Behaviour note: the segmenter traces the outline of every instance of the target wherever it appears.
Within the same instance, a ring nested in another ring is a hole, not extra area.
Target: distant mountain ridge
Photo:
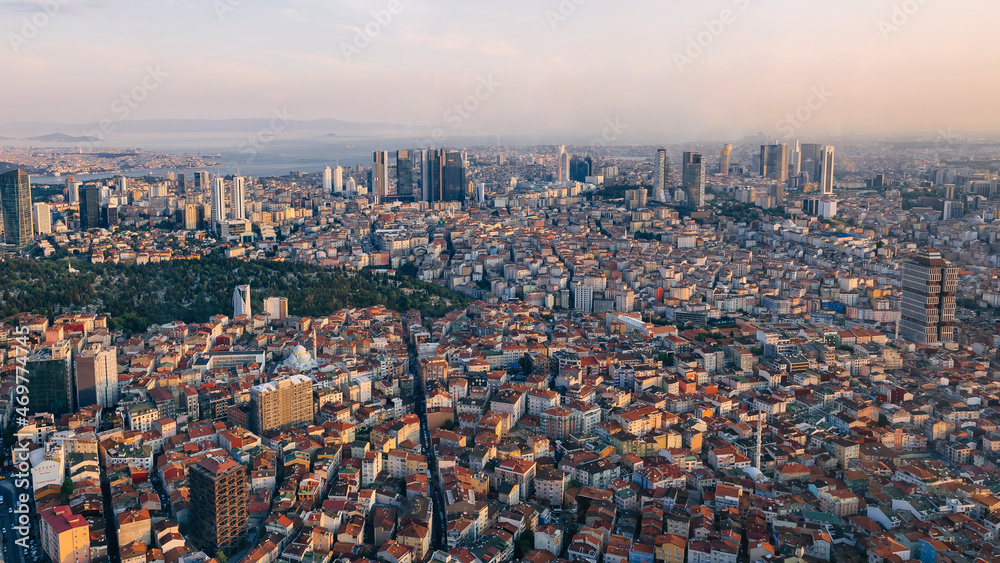
[[[363,123],[332,119],[304,120],[265,118],[248,118],[246,119],[179,119],[125,120],[114,123],[114,134],[227,133],[246,133],[279,128],[283,131],[296,132],[312,132],[326,134],[333,133],[338,135],[346,133],[411,132],[424,128],[394,123]],[[22,136],[36,135],[46,137],[60,134],[72,136],[66,132],[84,134],[100,129],[98,123],[75,124],[51,122],[9,122],[0,124],[0,129],[5,135],[18,134]],[[47,140],[32,137],[25,140]],[[57,131],[62,133],[51,133]]]

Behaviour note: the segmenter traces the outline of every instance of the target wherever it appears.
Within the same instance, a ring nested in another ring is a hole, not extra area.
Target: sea
[[[379,150],[394,151],[403,149],[485,147],[549,145],[558,142],[569,145],[568,141],[546,136],[514,136],[410,137],[376,136],[354,137],[328,136],[280,136],[270,137],[247,134],[192,133],[164,134],[148,134],[118,135],[94,146],[93,151],[140,148],[145,151],[198,156],[219,163],[218,167],[137,169],[123,172],[124,176],[135,177],[218,169],[224,174],[238,173],[245,176],[266,177],[286,176],[292,172],[319,173],[327,166],[339,166],[371,165],[373,152]],[[51,143],[4,140],[0,144],[11,146],[30,146],[45,149],[76,149],[75,143]],[[65,176],[31,176],[32,184],[57,184],[65,181]],[[85,181],[110,177],[110,173],[92,174],[74,174],[76,181]]]

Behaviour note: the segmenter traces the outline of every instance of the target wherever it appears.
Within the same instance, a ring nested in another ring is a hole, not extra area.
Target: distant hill
[[[91,136],[73,136],[60,133],[52,133],[50,134],[26,138],[25,140],[33,141],[52,142],[90,142],[99,141],[99,138]]]
[[[173,134],[196,133],[247,133],[273,129],[276,123],[280,123],[283,131],[294,132],[312,132],[325,135],[333,131],[335,135],[361,135],[387,133],[399,133],[403,134],[422,131],[422,127],[393,123],[361,123],[335,119],[275,121],[273,117],[259,119],[224,119],[218,120],[192,119],[128,120],[115,123],[115,134]],[[9,134],[34,135],[49,131],[73,131],[86,132],[98,129],[98,123],[75,124],[46,122],[9,122],[0,125]],[[61,139],[47,139],[52,135],[41,135],[27,140],[58,141]]]

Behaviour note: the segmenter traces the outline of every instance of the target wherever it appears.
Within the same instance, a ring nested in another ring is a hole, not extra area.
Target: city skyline
[[[995,51],[975,38],[999,8],[982,0],[953,6],[913,2],[917,8],[855,0],[817,9],[784,2],[764,4],[741,0],[700,5],[640,2],[614,6],[591,2],[513,3],[451,7],[439,2],[391,3],[375,7],[356,2],[334,7],[307,1],[261,5],[228,0],[207,4],[133,5],[109,0],[85,5],[63,4],[39,26],[31,22],[41,5],[28,2],[2,2],[0,8],[8,17],[8,39],[14,56],[4,59],[3,70],[17,73],[36,87],[9,95],[9,103],[19,108],[18,121],[110,122],[109,137],[125,121],[190,118],[270,118],[276,110],[295,120],[334,118],[363,123],[389,123],[443,130],[448,136],[514,134],[601,138],[609,120],[619,125],[609,138],[659,141],[740,138],[761,132],[774,137],[937,131],[997,131],[986,88],[953,93],[944,88],[925,88],[925,69],[945,65],[953,76],[969,75],[995,61]],[[115,28],[117,38],[82,39],[65,31],[98,22]],[[605,34],[610,27],[632,30],[612,44],[577,40]],[[607,69],[615,79],[594,83],[594,65]],[[183,45],[166,34],[182,26],[189,29]],[[670,17],[645,18],[651,9]],[[403,89],[389,87],[404,81],[416,87]],[[66,88],[66,84],[87,84],[85,89]],[[669,91],[671,104],[659,101]]]

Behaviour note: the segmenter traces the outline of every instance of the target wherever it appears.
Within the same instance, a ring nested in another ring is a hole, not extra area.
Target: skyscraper
[[[422,168],[422,184],[423,200],[429,202],[434,202],[443,201],[444,197],[443,189],[444,169],[443,171],[444,164],[443,151],[439,149],[427,149],[423,151]]]
[[[568,181],[568,154],[566,153],[565,146],[561,145],[559,148],[557,157],[558,177],[558,182],[562,183]]]
[[[819,180],[820,192],[824,195],[833,195],[835,149],[833,145],[825,145],[821,147],[820,155]]]
[[[178,173],[176,177],[176,185],[180,193],[184,193],[187,187],[186,180],[186,175],[183,173]]]
[[[774,145],[761,145],[760,168],[760,175],[763,177],[783,182],[787,181],[788,173],[789,152],[787,144],[778,144]]]
[[[74,176],[71,175],[66,178],[67,200],[70,205],[75,205],[79,203],[81,182],[76,182]]]
[[[323,188],[325,192],[331,193],[333,188],[332,179],[332,171],[330,167],[326,166],[323,172]]]
[[[246,467],[227,457],[209,456],[189,468],[188,485],[190,491],[191,523],[191,538],[198,549],[211,554],[221,551],[228,556],[232,556],[245,546],[247,539],[247,508],[249,491]]]
[[[312,399],[312,379],[299,373],[290,376],[254,386],[250,391],[250,419],[251,430],[260,434],[313,420]]]
[[[817,183],[820,175],[821,151],[823,145],[805,143],[800,146],[800,170],[808,175],[809,181]]]
[[[684,152],[683,157],[683,171],[684,187],[688,206],[695,209],[704,207],[705,203],[705,186],[706,168],[704,160],[700,153],[690,152]]]
[[[119,195],[123,195],[127,189],[127,179],[122,175],[115,175],[112,179],[112,185],[114,186],[115,192]]]
[[[98,344],[94,344],[89,346],[80,353],[76,360],[76,382],[78,405],[82,407],[98,404],[106,408],[113,408],[117,403],[118,399],[117,384],[117,352],[115,347],[106,347]]]
[[[791,153],[789,167],[789,174],[793,177],[798,177],[801,172],[801,159],[802,155],[801,148],[799,141],[795,141]]]
[[[927,249],[918,254],[914,259],[903,263],[902,272],[902,296],[900,331],[900,335],[913,342],[924,344],[935,344],[955,341],[953,323],[956,304],[956,293],[958,281],[958,269],[948,264],[937,250]]]
[[[81,230],[88,230],[100,227],[101,217],[101,212],[100,189],[96,184],[87,184],[80,193],[80,203],[79,208],[80,226]]]
[[[252,316],[251,307],[251,290],[249,285],[240,285],[235,288],[233,296],[234,318],[244,315],[250,317]]]
[[[333,181],[333,189],[334,193],[339,193],[344,191],[343,167],[338,165],[334,170]]]
[[[194,188],[198,191],[203,192],[209,190],[209,183],[208,172],[204,171],[196,171],[194,174]]]
[[[211,221],[213,230],[218,230],[221,223],[227,219],[226,213],[225,192],[224,179],[219,175],[215,180],[211,193]]]
[[[57,417],[75,410],[72,389],[71,358],[72,347],[69,340],[62,340],[38,350],[26,361],[29,403],[27,407],[30,414],[48,412]]]
[[[233,178],[230,196],[230,204],[232,219],[237,220],[243,220],[246,218],[245,205],[245,178],[238,175]]]
[[[584,157],[584,158],[573,156],[570,162],[570,181],[585,183],[588,177],[593,175],[593,161],[591,157]]]
[[[729,171],[731,158],[732,148],[732,144],[726,144],[720,153],[720,157],[719,172],[720,175],[729,175]]]
[[[46,203],[37,203],[33,205],[32,211],[34,227],[37,234],[47,234],[51,232],[51,218],[52,218],[50,206]]]
[[[193,203],[186,203],[183,212],[183,228],[186,230],[196,230],[198,227],[198,208],[199,206]]]
[[[669,176],[670,164],[669,157],[665,148],[658,149],[654,168],[654,175],[653,196],[654,200],[662,203],[667,201],[666,192],[669,182]]]
[[[29,244],[33,236],[30,176],[25,170],[16,169],[0,175],[0,202],[2,206],[4,221],[5,243],[19,248]]]
[[[398,198],[409,200],[413,199],[413,160],[411,151],[407,150],[398,150],[396,153],[396,173],[397,177],[396,190],[396,194]]]
[[[388,183],[389,179],[388,170],[388,155],[387,151],[381,150],[373,152],[373,158],[372,181],[371,186],[372,198],[375,204],[382,203],[388,194]]]
[[[467,193],[468,172],[464,154],[458,151],[449,151],[444,154],[443,177],[442,188],[443,196],[442,201],[459,202],[464,201]]]

